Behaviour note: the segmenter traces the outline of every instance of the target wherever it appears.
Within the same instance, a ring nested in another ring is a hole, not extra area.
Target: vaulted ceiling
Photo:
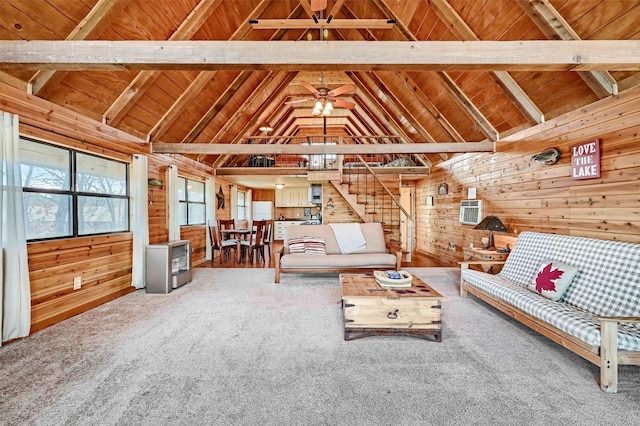
[[[640,84],[639,66],[581,67],[490,66],[490,57],[482,67],[455,65],[388,67],[384,63],[403,64],[398,52],[383,42],[583,40],[639,40],[640,2],[626,0],[211,0],[0,0],[0,40],[199,41],[228,41],[228,51],[216,49],[216,55],[232,62],[238,53],[230,41],[269,41],[264,51],[256,52],[288,66],[267,66],[261,57],[255,66],[234,67],[145,65],[103,68],[99,66],[67,67],[57,64],[77,50],[63,45],[61,55],[50,54],[49,65],[9,66],[0,59],[0,81],[155,143],[241,144],[268,134],[259,128],[266,123],[274,128],[268,135],[304,136],[317,135],[366,136],[390,136],[372,141],[439,144],[444,148],[425,155],[424,162],[434,164],[447,158],[450,143],[493,141]],[[321,87],[321,79],[329,91],[347,84],[354,87],[336,98],[355,105],[351,110],[337,106],[327,118],[311,115],[315,101],[308,86]],[[343,58],[342,65],[322,65],[324,55],[335,55],[335,42],[367,42],[359,52],[350,51],[355,61],[376,60],[379,66],[348,66],[349,58]],[[221,166],[223,154],[188,154],[208,165]],[[295,53],[283,53],[276,43],[295,42]],[[141,44],[143,49],[129,53],[144,57],[153,46]],[[456,46],[452,59],[463,57],[465,47]],[[123,63],[128,58],[110,57],[111,64]],[[298,54],[300,67],[287,61]],[[96,55],[114,56],[118,54],[100,51]],[[539,51],[529,50],[531,56],[540,55]]]

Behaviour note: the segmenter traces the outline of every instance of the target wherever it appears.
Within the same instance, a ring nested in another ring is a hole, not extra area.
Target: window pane
[[[246,214],[245,207],[242,206],[238,206],[237,212],[238,220],[246,220]]]
[[[97,233],[102,233],[124,231],[128,231],[128,219],[129,215],[128,208],[128,200],[104,197],[78,196],[78,234],[83,235]]]
[[[77,191],[113,195],[126,195],[126,186],[127,182],[126,169],[126,164],[106,159],[80,153],[77,153],[76,157],[77,179]]]
[[[243,192],[239,191],[237,194],[238,200],[237,205],[240,206],[245,206],[245,192]]]
[[[58,194],[48,194],[25,192],[23,196],[25,216],[26,239],[30,240],[71,236],[72,232],[71,227],[71,196]]]
[[[68,150],[58,148],[48,145],[20,139],[20,158],[21,164],[22,186],[29,188],[61,190],[70,190],[70,154]]]
[[[189,211],[189,225],[201,224],[205,224],[205,204],[195,204],[189,203],[188,207]]]
[[[186,201],[186,179],[184,178],[178,177],[178,200],[181,201]]]
[[[180,202],[179,205],[179,223],[182,227],[182,225],[187,225],[187,203],[185,202]]]
[[[205,187],[203,182],[194,181],[189,179],[188,184],[188,200],[191,202],[204,202],[205,198],[204,191],[205,191]]]

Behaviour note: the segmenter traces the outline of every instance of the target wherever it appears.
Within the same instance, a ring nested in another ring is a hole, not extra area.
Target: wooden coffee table
[[[372,274],[340,274],[340,280],[342,288],[342,306],[344,322],[344,340],[352,340],[356,338],[378,335],[404,335],[437,341],[442,341],[441,312],[441,301],[444,297],[417,277],[413,277],[412,286],[403,288],[389,288],[380,286]]]

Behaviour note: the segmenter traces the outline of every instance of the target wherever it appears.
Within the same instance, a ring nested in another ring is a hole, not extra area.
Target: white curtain
[[[146,287],[146,247],[149,243],[148,208],[148,165],[147,157],[142,155],[133,155],[131,179],[132,224],[133,242],[132,277],[132,286],[138,289]]]
[[[0,111],[0,175],[2,186],[0,193],[0,208],[2,216],[2,223],[0,227],[0,238],[2,245],[0,267],[0,275],[2,279],[0,293],[0,315],[2,326],[0,343],[14,339],[27,336],[30,330],[31,314],[31,300],[23,201],[19,153],[18,116]]]
[[[215,211],[215,203],[216,199],[215,188],[215,180],[210,177],[205,177],[205,222],[207,226],[208,226],[214,222],[216,218]],[[205,258],[208,260],[212,260],[211,239],[207,228],[206,231],[206,249]]]
[[[231,219],[238,219],[238,211],[237,207],[238,203],[238,190],[237,185],[231,185],[230,196],[230,207]]]
[[[249,189],[246,191],[245,198],[245,211],[246,215],[245,219],[249,221],[250,224],[252,221],[253,214],[252,213],[252,191],[253,190]]]
[[[179,208],[178,191],[178,170],[177,166],[172,165],[168,167],[167,176],[168,186],[167,202],[168,206],[168,237],[169,241],[180,240]]]

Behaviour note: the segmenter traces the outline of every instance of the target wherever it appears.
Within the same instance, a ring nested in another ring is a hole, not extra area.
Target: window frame
[[[106,235],[126,233],[131,232],[131,222],[130,218],[131,212],[130,183],[130,164],[126,162],[88,152],[62,146],[22,135],[19,135],[20,140],[24,140],[33,143],[52,147],[62,151],[66,151],[69,159],[69,167],[68,171],[69,181],[69,189],[56,189],[22,186],[23,193],[34,194],[57,195],[70,197],[70,233],[66,235],[62,235],[40,238],[33,238],[27,239],[27,243],[36,242],[51,241],[63,239],[78,238],[84,238],[99,235]],[[99,159],[121,164],[125,166],[125,195],[111,194],[103,194],[95,192],[78,191],[77,172],[77,160],[78,154],[95,157]],[[104,198],[120,200],[125,200],[126,204],[126,213],[123,218],[127,221],[125,229],[113,231],[102,232],[84,233],[80,234],[80,215],[78,209],[80,204],[77,200],[82,197],[93,198]],[[24,212],[26,217],[28,213],[25,205]],[[25,217],[25,226],[29,224]]]
[[[178,181],[184,183],[183,191],[185,195],[184,200],[179,197],[178,198],[180,214],[182,217],[183,207],[187,207],[184,211],[186,222],[180,224],[180,227],[193,226],[201,226],[206,224],[206,192],[205,183],[197,180],[188,178],[180,175]],[[192,182],[202,186],[202,201],[193,201],[189,200],[189,182]],[[202,222],[191,223],[189,215],[190,208],[189,207],[194,205],[202,206],[203,212]]]
[[[237,206],[237,219],[240,220],[248,220],[247,215],[247,195],[246,191],[242,191],[238,190],[237,193],[236,208]],[[243,204],[240,204],[240,201],[242,197],[242,199]],[[241,210],[242,212],[242,217],[240,214]],[[242,194],[241,198],[240,194]]]

